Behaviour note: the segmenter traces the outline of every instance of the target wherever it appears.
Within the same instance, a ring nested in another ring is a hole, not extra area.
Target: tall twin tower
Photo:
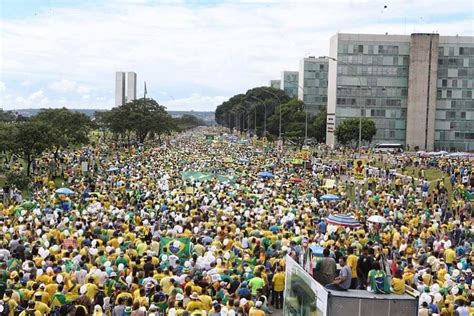
[[[131,101],[136,100],[137,82],[137,74],[134,72],[116,72],[115,89],[115,106],[119,106]],[[127,77],[127,92],[125,95],[126,83],[126,75]]]

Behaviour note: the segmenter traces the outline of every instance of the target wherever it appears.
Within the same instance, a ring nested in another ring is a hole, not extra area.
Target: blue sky
[[[411,1],[345,0],[279,1],[269,0],[247,1],[184,1],[110,0],[106,1],[4,0],[0,2],[0,106],[5,109],[38,107],[111,108],[114,103],[114,71],[135,71],[138,75],[138,94],[143,95],[143,81],[147,81],[148,94],[172,110],[212,110],[228,97],[259,85],[266,85],[270,79],[278,79],[282,70],[297,70],[300,58],[309,55],[328,55],[329,36],[339,32],[407,34],[414,32],[437,32],[443,35],[457,35],[474,36],[474,2],[465,0],[452,1],[446,6],[446,1],[436,0]]]

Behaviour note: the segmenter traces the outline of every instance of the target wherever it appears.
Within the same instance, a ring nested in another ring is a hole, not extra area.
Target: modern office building
[[[270,87],[276,89],[280,89],[281,84],[281,80],[270,80],[270,84],[269,82]]]
[[[137,74],[134,72],[128,72],[127,75],[127,102],[132,102],[130,101],[136,100],[137,80]]]
[[[285,91],[286,94],[291,98],[297,98],[298,96],[298,84],[299,76],[298,71],[284,71],[282,72],[281,83],[281,90]]]
[[[115,81],[115,106],[119,106],[124,104],[125,102],[125,72],[116,72]]]
[[[300,60],[299,68],[298,91],[298,99],[304,102],[308,112],[315,114],[326,107],[327,103],[328,72],[328,60],[324,58],[317,58],[310,56],[311,57],[304,58]]]
[[[365,117],[375,120],[377,131],[372,143],[388,142],[405,144],[408,149],[432,150],[437,149],[474,150],[474,135],[473,131],[474,109],[473,89],[474,79],[474,37],[442,36],[435,34],[389,35],[355,34],[337,34],[330,39],[328,90],[327,144],[335,145],[334,128],[346,118]]]
[[[134,72],[116,72],[115,85],[115,106],[119,106],[131,101],[136,100],[137,80],[137,74]]]

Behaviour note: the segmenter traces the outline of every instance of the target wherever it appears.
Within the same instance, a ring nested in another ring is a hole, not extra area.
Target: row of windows
[[[364,75],[387,76],[395,76],[404,77],[408,76],[408,68],[404,67],[390,67],[384,66],[386,67],[359,66],[355,66],[339,65],[337,70],[338,74],[349,75]]]
[[[341,87],[337,88],[337,96],[357,96],[362,95],[360,96],[377,97],[406,97],[408,94],[408,88],[388,87],[380,87],[372,86],[370,82],[369,82],[369,87],[362,87],[362,91],[359,87]],[[368,81],[371,79],[377,79],[375,78],[368,78]]]
[[[438,61],[438,65],[441,66],[455,67],[459,68],[464,67],[464,58],[439,58]],[[469,58],[468,67],[474,67],[474,58]]]
[[[439,56],[444,56],[445,54],[445,50],[447,50],[447,55],[450,56],[454,56],[455,50],[455,48],[458,49],[459,55],[465,56],[474,55],[474,47],[439,47]]]
[[[474,100],[450,100],[451,104],[451,108],[456,108],[461,109],[465,108],[466,109],[470,109],[474,110]]]
[[[454,77],[468,77],[469,79],[473,77],[474,75],[474,68],[460,68],[455,70],[457,70],[457,76]],[[438,68],[438,78],[448,77],[448,69],[444,68]]]
[[[455,139],[467,139],[469,140],[474,139],[474,133],[472,132],[464,132],[466,133],[459,132],[455,132]]]
[[[469,88],[469,80],[465,79],[460,80],[456,79],[442,79],[441,82],[441,86],[443,87],[462,88]]]
[[[453,119],[458,118],[465,119],[466,117],[466,112],[464,111],[459,112],[455,111],[446,111],[445,116],[446,114],[446,119]]]
[[[358,105],[361,103],[367,106],[378,106],[382,107],[386,106],[391,107],[401,107],[402,105],[402,100],[398,99],[361,99],[359,102],[358,98],[337,98],[336,103],[339,105]]]
[[[357,55],[351,56],[353,55],[342,55],[338,57],[340,61],[339,65],[344,64],[353,64],[374,65],[378,65],[401,66],[408,66],[409,62],[409,56],[395,56],[391,57],[383,56],[377,56]]]
[[[450,122],[450,129],[453,130],[473,130],[474,128],[474,122],[472,121],[462,121],[458,122]]]
[[[399,46],[395,45],[365,45],[368,49],[366,50],[368,54],[374,54],[375,51],[379,54],[392,55],[398,55],[399,53]],[[364,46],[363,44],[356,44],[351,47],[347,44],[343,44],[342,47],[342,52],[345,53],[349,53],[360,54],[364,53]]]
[[[462,90],[461,95],[462,98],[466,98],[468,99],[472,98],[472,90]],[[447,90],[446,91],[446,98],[452,98],[453,96],[453,91],[449,89]],[[438,89],[437,92],[437,97],[438,99],[442,99],[443,98],[441,89]]]

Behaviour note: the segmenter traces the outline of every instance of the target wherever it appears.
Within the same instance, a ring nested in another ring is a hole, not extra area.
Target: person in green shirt
[[[251,279],[250,279],[249,283],[248,283],[251,290],[252,295],[255,296],[257,295],[257,291],[260,289],[264,288],[265,284],[265,281],[261,277],[261,273],[259,272],[257,272],[255,276]]]
[[[62,284],[61,283],[58,287],[58,291],[52,296],[50,304],[51,307],[60,307],[65,305],[68,303],[66,297],[64,293],[64,285]]]

